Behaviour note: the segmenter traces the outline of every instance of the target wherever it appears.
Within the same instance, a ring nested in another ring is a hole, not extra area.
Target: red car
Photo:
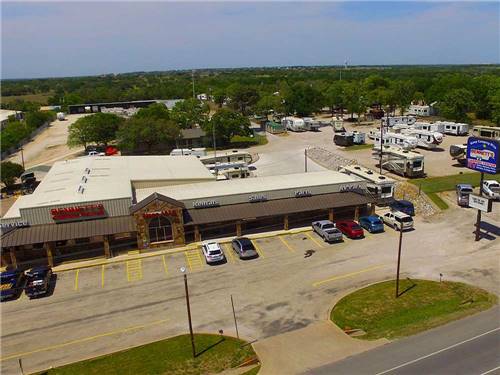
[[[359,238],[363,238],[364,236],[364,232],[360,225],[356,222],[352,220],[340,220],[335,223],[336,226],[343,234],[352,239]]]

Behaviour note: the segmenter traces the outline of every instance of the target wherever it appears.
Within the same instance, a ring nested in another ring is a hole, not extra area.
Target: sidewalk
[[[179,253],[199,248],[201,246],[201,242],[196,242],[182,247],[153,250],[147,250],[141,254],[138,250],[131,250],[126,254],[119,255],[111,258],[100,258],[80,261],[68,262],[53,267],[53,272],[62,272],[85,268],[107,265],[152,257],[162,256],[162,255]],[[311,227],[308,226],[289,230],[284,230],[262,233],[245,235],[245,237],[252,239],[268,238],[282,235],[299,233],[311,231]],[[231,242],[234,236],[212,240],[221,244]]]

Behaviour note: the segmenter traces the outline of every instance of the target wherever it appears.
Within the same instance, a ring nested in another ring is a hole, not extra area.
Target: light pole
[[[189,295],[187,279],[186,268],[182,266],[180,270],[183,275],[185,289],[185,293],[187,309],[188,318],[189,326],[190,336],[192,351],[193,358],[197,357],[196,356],[194,337],[192,325],[191,313],[190,306]]]
[[[400,297],[399,296],[399,289],[400,269],[400,264],[401,254],[402,242],[403,232],[402,223],[401,226],[399,230],[400,231],[399,242],[398,255],[397,266],[396,285],[396,298]]]
[[[476,222],[475,241],[479,241],[480,239],[480,229],[481,217],[481,213],[482,213],[480,209],[478,209],[477,213]],[[485,173],[481,172],[480,177],[479,192],[479,196],[483,197],[482,196],[483,188],[484,174]]]

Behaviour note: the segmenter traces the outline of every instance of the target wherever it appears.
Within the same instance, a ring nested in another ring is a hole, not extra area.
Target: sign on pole
[[[491,212],[492,210],[492,200],[485,197],[484,197],[471,194],[469,196],[469,207],[474,208],[475,208],[484,212]]]
[[[499,140],[474,137],[469,137],[467,144],[467,168],[478,171],[483,173],[494,174],[498,173],[500,170],[500,144]]]

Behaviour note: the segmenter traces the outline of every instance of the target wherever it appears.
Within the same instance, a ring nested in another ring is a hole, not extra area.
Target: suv
[[[483,194],[489,198],[496,200],[500,200],[500,184],[498,181],[492,180],[484,180],[483,183],[482,188]]]
[[[368,231],[368,232],[373,233],[380,232],[384,232],[384,226],[383,222],[378,215],[371,215],[369,216],[365,216],[360,218],[359,221],[360,226]]]
[[[343,241],[343,236],[341,231],[335,227],[332,221],[326,220],[319,220],[321,221],[316,221],[312,223],[312,227],[315,232],[327,242],[339,241]]]
[[[232,245],[233,249],[238,255],[240,259],[249,259],[258,257],[258,254],[251,240],[245,237],[239,237],[241,238],[236,238],[232,240]]]
[[[344,234],[348,237],[352,239],[359,238],[363,238],[364,236],[364,232],[360,225],[354,221],[352,220],[342,220],[336,222],[336,227]]]
[[[387,225],[390,226],[399,231],[399,230],[412,229],[413,227],[413,219],[408,215],[402,212],[397,211],[393,212],[389,212],[385,213],[382,217],[383,222]]]
[[[22,291],[24,281],[24,277],[23,273],[17,270],[11,271],[5,271],[0,274],[1,285],[0,294],[0,300],[15,298],[19,296]]]
[[[217,242],[204,242],[202,245],[202,251],[205,258],[207,264],[212,264],[225,261],[225,257],[223,252],[220,246]]]
[[[469,205],[469,196],[472,192],[473,194],[473,189],[472,185],[468,184],[457,184],[456,187],[457,200],[457,204],[462,207],[468,207]]]
[[[415,212],[413,203],[407,200],[396,200],[389,205],[389,206],[391,210],[395,211],[399,211],[404,213],[410,216],[415,216]]]
[[[26,279],[25,294],[30,298],[39,297],[37,296],[45,295],[48,293],[53,272],[51,268],[46,266],[38,266],[40,267],[35,267],[25,273]]]

